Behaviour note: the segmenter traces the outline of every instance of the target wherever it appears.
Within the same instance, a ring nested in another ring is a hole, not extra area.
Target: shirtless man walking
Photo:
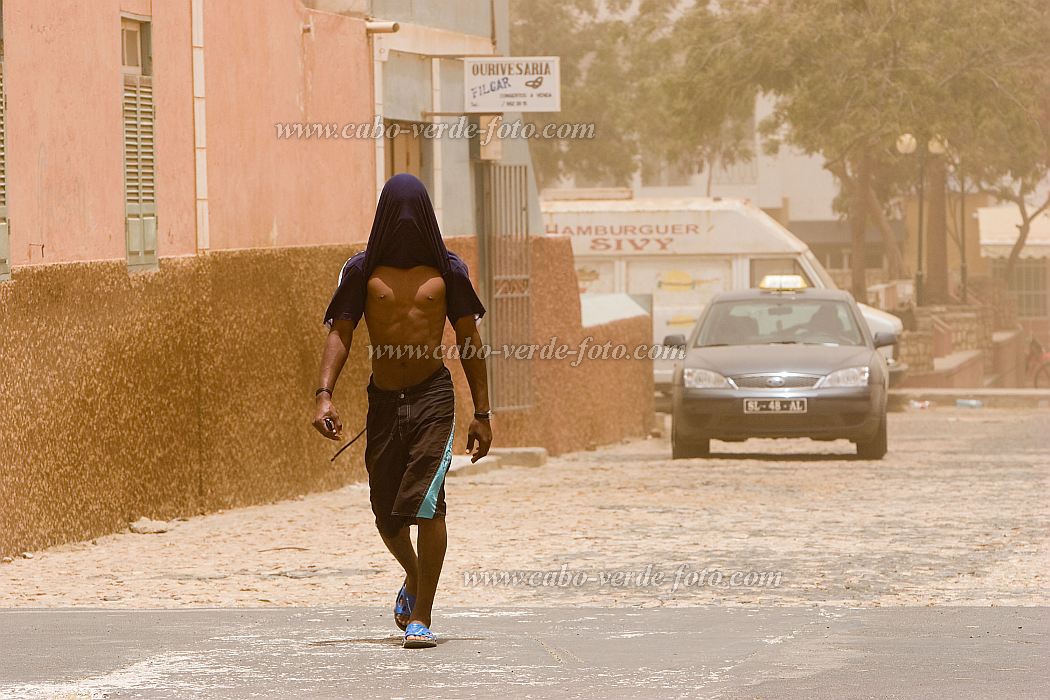
[[[441,343],[446,317],[454,328],[475,411],[468,433],[467,448],[475,462],[487,453],[492,439],[486,369],[476,322],[486,312],[469,279],[465,263],[445,248],[425,186],[412,175],[396,174],[383,188],[366,249],[349,259],[342,269],[337,288],[324,320],[330,329],[322,357],[314,425],[326,438],[337,440],[343,428],[332,399],[336,381],[348,355],[354,330],[363,315],[372,345],[372,377],[367,388],[368,404],[365,461],[376,525],[385,544],[407,574],[395,603],[395,622],[405,631],[404,648],[434,647],[437,641],[430,629],[433,604],[446,549],[444,478],[451,460],[455,417],[454,394],[450,374],[436,350]],[[418,553],[413,547],[408,526],[416,524]]]

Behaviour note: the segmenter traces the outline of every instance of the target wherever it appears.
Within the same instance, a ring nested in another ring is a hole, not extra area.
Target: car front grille
[[[737,388],[749,389],[813,388],[822,377],[818,375],[814,375],[791,373],[762,373],[757,374],[740,375],[729,377]]]

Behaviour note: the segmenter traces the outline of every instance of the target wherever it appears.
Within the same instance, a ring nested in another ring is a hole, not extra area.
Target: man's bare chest
[[[444,319],[446,311],[446,293],[445,282],[436,269],[423,267],[407,269],[378,267],[367,283],[365,314],[369,321],[390,322],[412,319],[439,321]]]

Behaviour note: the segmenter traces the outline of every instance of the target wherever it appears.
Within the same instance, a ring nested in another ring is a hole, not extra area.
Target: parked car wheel
[[[856,442],[857,448],[857,454],[861,459],[872,460],[878,460],[883,458],[886,454],[888,445],[887,428],[887,418],[884,412],[882,417],[876,434],[869,440],[861,440]]]
[[[707,457],[710,455],[710,439],[687,441],[683,440],[677,437],[676,433],[672,428],[672,436],[671,440],[672,448],[672,459],[683,459]]]

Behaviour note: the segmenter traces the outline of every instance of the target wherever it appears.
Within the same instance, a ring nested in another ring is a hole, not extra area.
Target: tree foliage
[[[555,55],[560,57],[562,96],[562,111],[558,113],[537,113],[524,115],[540,129],[549,123],[594,123],[595,138],[566,140],[538,139],[529,143],[533,162],[541,186],[552,184],[562,177],[575,174],[588,175],[590,180],[605,180],[617,184],[625,182],[634,168],[636,150],[630,139],[622,137],[630,131],[625,119],[630,106],[630,91],[621,89],[627,83],[628,66],[624,56],[627,32],[622,23],[614,19],[599,19],[603,6],[596,0],[577,0],[570,2],[555,0],[515,0],[511,5],[511,39],[513,55]]]
[[[899,154],[894,144],[902,133],[913,133],[921,150],[932,137],[948,144],[948,153],[930,169],[937,175],[950,165],[970,183],[1018,206],[1023,223],[1015,260],[1033,214],[1050,206],[1030,199],[1050,168],[1050,77],[1046,55],[1050,42],[1050,1],[1038,0],[700,0],[691,2],[606,0],[512,2],[514,52],[562,55],[563,111],[556,115],[533,115],[541,125],[549,121],[596,122],[596,140],[534,141],[533,156],[544,182],[572,174],[589,183],[624,184],[638,167],[639,156],[700,166],[749,159],[754,102],[761,93],[774,97],[773,113],[759,127],[766,150],[774,151],[784,144],[821,157],[841,185],[840,210],[849,219],[873,220],[882,232],[893,273],[906,272],[886,216],[891,203],[916,186],[916,157]]]
[[[681,70],[685,78],[674,82],[704,103],[713,89],[739,100],[761,92],[775,96],[774,112],[760,127],[770,150],[787,143],[809,154],[822,155],[826,166],[840,181],[848,217],[881,217],[888,200],[914,185],[914,170],[894,147],[901,133],[914,133],[921,149],[933,137],[949,144],[949,156],[974,180],[1003,197],[1023,201],[1046,174],[1048,159],[1048,83],[1045,51],[1050,42],[1050,3],[1038,0],[724,0],[715,12],[705,6],[692,10],[703,26],[693,30],[684,22],[685,42],[695,44]]]
[[[549,123],[595,124],[595,138],[566,140],[538,139],[530,142],[530,149],[541,187],[571,176],[583,185],[627,185],[639,165],[639,154],[644,147],[661,148],[654,124],[659,113],[654,107],[654,100],[662,100],[662,87],[653,77],[665,61],[677,4],[672,0],[515,0],[511,1],[511,46],[515,55],[556,55],[560,57],[562,89],[562,111],[524,115],[540,129]],[[681,138],[671,146],[680,147]]]

